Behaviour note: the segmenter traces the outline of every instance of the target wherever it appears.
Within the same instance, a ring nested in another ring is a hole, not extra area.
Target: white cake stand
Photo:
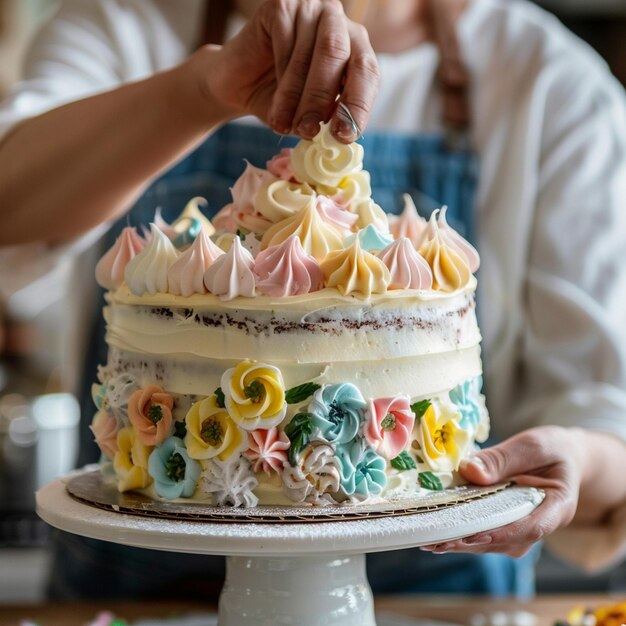
[[[219,602],[219,626],[376,626],[372,593],[365,572],[365,553],[401,549],[451,540],[511,523],[527,515],[539,505],[543,498],[542,492],[531,488],[511,487],[483,498],[439,510],[387,518],[329,522],[268,523],[204,522],[148,518],[102,510],[75,500],[67,493],[64,480],[60,479],[42,488],[37,494],[37,512],[47,523],[62,530],[84,536],[131,546],[169,551],[213,555],[225,555],[227,559],[226,581]]]

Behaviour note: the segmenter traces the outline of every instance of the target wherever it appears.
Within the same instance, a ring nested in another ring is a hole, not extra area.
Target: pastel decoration
[[[275,224],[266,231],[262,240],[262,249],[278,245],[294,234],[299,238],[305,252],[320,261],[331,251],[341,249],[343,246],[341,233],[334,227],[323,220],[317,210],[313,198],[308,204],[297,213],[291,217]]]
[[[258,362],[245,360],[241,362],[234,368],[229,369],[222,375],[221,386],[225,396],[225,407],[232,419],[244,430],[251,431],[261,428],[268,429],[278,425],[283,419],[286,413],[285,391],[282,375],[278,368]]]
[[[219,231],[224,231],[230,233],[235,233],[238,227],[238,224],[234,217],[235,209],[233,203],[229,203],[222,208],[213,218],[212,222],[215,228]]]
[[[339,204],[333,199],[326,196],[319,195],[316,199],[316,208],[323,220],[338,229],[345,235],[350,233],[358,218],[358,216],[350,212],[346,207]]]
[[[367,405],[359,389],[350,383],[326,385],[315,392],[308,408],[313,424],[319,431],[321,437],[332,444],[344,444],[353,440],[357,435],[364,420],[364,411]]]
[[[123,493],[127,491],[146,488],[152,481],[148,471],[148,459],[152,448],[144,445],[137,436],[133,428],[127,427],[120,430],[117,435],[117,451],[112,461],[117,479],[118,490]]]
[[[174,239],[177,235],[177,233],[169,223],[164,220],[162,216],[162,212],[160,206],[155,210],[155,214],[153,222],[156,227],[170,239]],[[152,232],[143,225],[142,224],[142,229],[144,238],[148,243],[152,236]]]
[[[245,454],[251,463],[253,471],[257,473],[262,471],[269,475],[273,472],[280,473],[287,462],[287,451],[291,445],[289,439],[284,432],[275,427],[268,429],[258,429],[248,433],[248,448]]]
[[[369,298],[373,294],[384,294],[391,279],[389,270],[381,260],[372,254],[362,249],[358,238],[356,238],[350,247],[329,253],[320,266],[324,275],[326,286],[337,288],[342,295],[357,293]]]
[[[201,228],[210,238],[215,232],[215,228],[209,219],[205,216],[200,207],[208,208],[208,201],[204,198],[199,196],[191,199],[178,217],[172,224],[173,229],[178,233],[183,234],[189,231],[190,227],[194,230],[188,235],[190,244],[195,238]]]
[[[482,380],[482,376],[478,376],[460,384],[449,392],[450,401],[453,403],[460,413],[459,425],[464,429],[469,430],[475,433],[475,439],[480,443],[484,442],[488,436],[489,430],[489,417],[486,409],[484,396],[481,394]]]
[[[136,391],[130,397],[128,407],[129,420],[136,432],[137,436],[144,445],[149,446],[159,445],[172,434],[173,424],[172,416],[173,400],[172,396],[164,391],[162,387],[152,384]]]
[[[176,231],[180,233],[171,241],[177,249],[183,249],[190,245],[196,238],[199,233],[203,231],[202,225],[199,219],[191,217],[185,217],[178,224],[179,229]]]
[[[399,395],[394,397],[371,400],[368,405],[368,418],[364,434],[365,438],[374,451],[386,459],[390,460],[396,457],[404,450],[409,447],[416,416],[411,409],[409,397],[405,395]]]
[[[258,499],[253,490],[259,484],[253,472],[249,461],[245,458],[241,457],[226,462],[215,459],[210,460],[201,476],[199,486],[201,491],[212,496],[214,504],[220,506],[247,507],[255,507],[258,503]]]
[[[216,457],[224,462],[240,451],[244,442],[243,434],[224,408],[219,406],[215,395],[193,403],[185,418],[187,433],[185,437],[185,445],[190,457],[197,460],[206,460]]]
[[[354,211],[358,217],[355,226],[359,229],[365,228],[371,224],[381,233],[389,233],[389,223],[387,215],[383,209],[370,198],[357,204]]]
[[[320,130],[312,140],[301,140],[294,149],[291,156],[291,164],[296,179],[301,182],[306,182],[313,185],[323,185],[329,187],[337,187],[342,179],[348,175],[363,170],[363,147],[358,143],[343,144],[332,136],[329,123],[321,123]]]
[[[233,199],[232,218],[239,227],[251,232],[263,233],[273,222],[262,215],[258,212],[255,204],[258,191],[264,183],[275,180],[274,176],[269,172],[260,168],[256,168],[246,161],[246,168],[242,175],[238,178],[231,190]]]
[[[389,270],[391,278],[388,288],[389,290],[404,289],[417,289],[426,290],[432,288],[433,280],[432,271],[429,264],[417,251],[410,240],[406,236],[394,241],[381,251],[376,254]]]
[[[306,183],[300,183],[277,179],[264,182],[255,196],[256,211],[273,224],[294,215],[310,202],[316,195],[313,189]]]
[[[437,225],[435,211],[431,216],[429,223],[429,228],[433,234],[432,238],[423,244],[419,251],[431,268],[433,276],[433,290],[452,291],[465,287],[469,282],[472,276],[466,257],[456,250],[449,244]]]
[[[151,295],[168,292],[168,270],[178,257],[179,253],[168,238],[155,224],[151,224],[151,238],[147,246],[127,264],[124,273],[126,283],[132,293],[138,297],[147,292]]]
[[[110,460],[112,460],[117,452],[118,448],[117,443],[118,423],[114,416],[110,415],[103,411],[98,411],[95,416],[90,427],[96,443],[104,456]]]
[[[373,224],[369,224],[369,225],[361,229],[356,233],[350,236],[345,240],[344,244],[348,247],[358,238],[361,248],[367,251],[380,251],[394,241],[393,238],[389,235],[379,232]]]
[[[193,243],[171,266],[168,271],[168,284],[169,292],[176,295],[189,296],[195,293],[201,294],[208,292],[204,283],[204,276],[208,268],[224,253],[210,238],[204,229],[200,229]]]
[[[114,244],[97,263],[95,271],[96,280],[100,286],[110,290],[116,289],[120,287],[124,281],[124,276],[125,268],[132,259],[143,250],[146,245],[146,241],[139,235],[134,227],[125,227],[117,238]]]
[[[190,458],[182,440],[176,437],[170,437],[152,451],[148,460],[148,471],[154,482],[155,490],[160,497],[170,500],[178,498],[189,498],[193,496],[196,489],[196,485],[201,473],[201,467],[198,462]]]
[[[383,491],[387,484],[386,467],[386,461],[360,440],[356,440],[345,445],[338,446],[336,451],[341,473],[341,487],[345,494],[361,500],[380,495]]]
[[[323,288],[324,276],[316,259],[305,253],[300,240],[296,235],[292,235],[280,244],[271,247],[259,253],[255,261],[254,272],[257,278],[256,288],[260,294],[276,297],[282,297],[306,294]]]
[[[105,402],[108,411],[117,419],[118,423],[125,426],[129,424],[128,405],[131,395],[140,388],[137,382],[133,376],[125,372],[109,378],[106,383]]]
[[[350,174],[341,179],[337,187],[323,191],[331,196],[332,200],[352,211],[354,211],[357,205],[370,199],[372,195],[370,173],[366,170],[362,170]]]
[[[254,297],[255,293],[255,277],[253,272],[254,258],[243,246],[239,237],[235,236],[228,252],[218,257],[206,271],[204,275],[204,284],[209,292],[220,297],[223,301],[227,301],[239,296]]]
[[[467,260],[471,272],[474,273],[479,269],[480,263],[480,257],[477,250],[448,224],[446,217],[448,206],[443,206],[440,211],[437,221],[440,231],[444,233],[445,238],[448,244],[464,256]]]
[[[288,181],[292,180],[295,177],[291,165],[291,161],[293,149],[291,148],[283,148],[279,153],[273,156],[271,160],[267,161],[266,167],[269,172],[278,178]]]
[[[389,216],[390,229],[394,239],[408,238],[415,248],[419,249],[424,240],[427,235],[427,229],[428,221],[422,218],[419,214],[412,198],[410,194],[403,194],[404,206],[402,213],[398,216]]]

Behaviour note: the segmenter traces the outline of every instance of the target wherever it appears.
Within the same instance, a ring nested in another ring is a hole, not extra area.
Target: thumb
[[[505,443],[481,451],[469,458],[461,462],[459,469],[460,474],[465,480],[478,485],[489,485],[504,481],[513,475],[513,466],[506,460],[512,456],[506,453],[507,444]]]

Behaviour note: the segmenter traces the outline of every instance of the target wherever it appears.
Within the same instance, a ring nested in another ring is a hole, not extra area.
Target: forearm
[[[192,59],[168,72],[63,106],[22,123],[0,143],[0,245],[38,241],[56,241],[75,236],[102,222],[119,216],[141,192],[147,182],[199,142],[229,116],[200,87],[198,60]],[[210,69],[210,51],[203,51],[202,71]]]

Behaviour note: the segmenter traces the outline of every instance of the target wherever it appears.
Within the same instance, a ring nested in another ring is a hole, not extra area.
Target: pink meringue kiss
[[[224,254],[218,257],[205,273],[204,278],[204,283],[208,291],[226,301],[231,300],[238,296],[255,297],[255,277],[253,271],[254,259],[251,253],[244,248],[239,237],[235,235],[229,250]]]
[[[158,229],[166,235],[168,239],[172,240],[177,237],[179,233],[167,222],[162,217],[161,207],[160,207],[155,210],[155,216],[152,222]],[[151,234],[150,229],[143,225],[142,228],[144,238],[148,243],[151,239]]]
[[[291,165],[291,155],[294,149],[290,148],[283,148],[279,153],[273,156],[271,160],[267,161],[266,167],[269,172],[275,176],[283,180],[290,181],[294,179],[294,174]]]
[[[480,259],[478,251],[454,229],[447,223],[446,215],[448,207],[444,205],[441,209],[438,216],[437,223],[439,229],[443,232],[444,240],[447,244],[458,252],[462,253],[466,258],[471,272],[475,273],[478,269],[480,265]]]
[[[399,395],[392,398],[382,398],[374,400],[370,400],[368,408],[368,418],[364,435],[366,440],[377,453],[385,458],[390,460],[396,457],[409,446],[415,421],[415,415],[411,409],[409,397],[405,395]]]
[[[119,288],[124,281],[124,271],[129,261],[142,251],[146,245],[146,241],[139,235],[133,226],[124,228],[114,244],[97,263],[95,271],[96,281],[103,287],[110,290]]]
[[[403,237],[394,241],[376,254],[390,271],[391,279],[387,289],[431,289],[433,284],[433,276],[432,271],[428,263],[413,246],[412,242],[407,237]]]
[[[234,217],[234,203],[230,203],[226,205],[216,214],[212,220],[214,227],[219,231],[235,233],[238,227],[238,225]]]
[[[404,206],[402,213],[398,216],[389,216],[389,226],[394,239],[399,239],[406,236],[417,250],[423,242],[426,234],[428,222],[418,214],[417,209],[412,198],[409,194],[403,194]]]
[[[359,218],[359,216],[351,212],[329,197],[320,195],[316,199],[316,209],[324,221],[343,231],[346,235],[350,233],[353,227]]]
[[[305,253],[298,235],[292,235],[283,242],[260,252],[255,261],[254,272],[257,278],[256,288],[262,294],[274,297],[280,297],[301,295],[322,289],[324,278],[323,273],[316,259]]]
[[[258,429],[248,433],[248,441],[249,449],[245,452],[245,456],[250,460],[254,472],[258,473],[262,470],[268,475],[273,471],[278,472],[282,471],[284,464],[287,460],[287,451],[291,445],[290,441],[283,431],[279,431],[276,426],[268,430]]]

